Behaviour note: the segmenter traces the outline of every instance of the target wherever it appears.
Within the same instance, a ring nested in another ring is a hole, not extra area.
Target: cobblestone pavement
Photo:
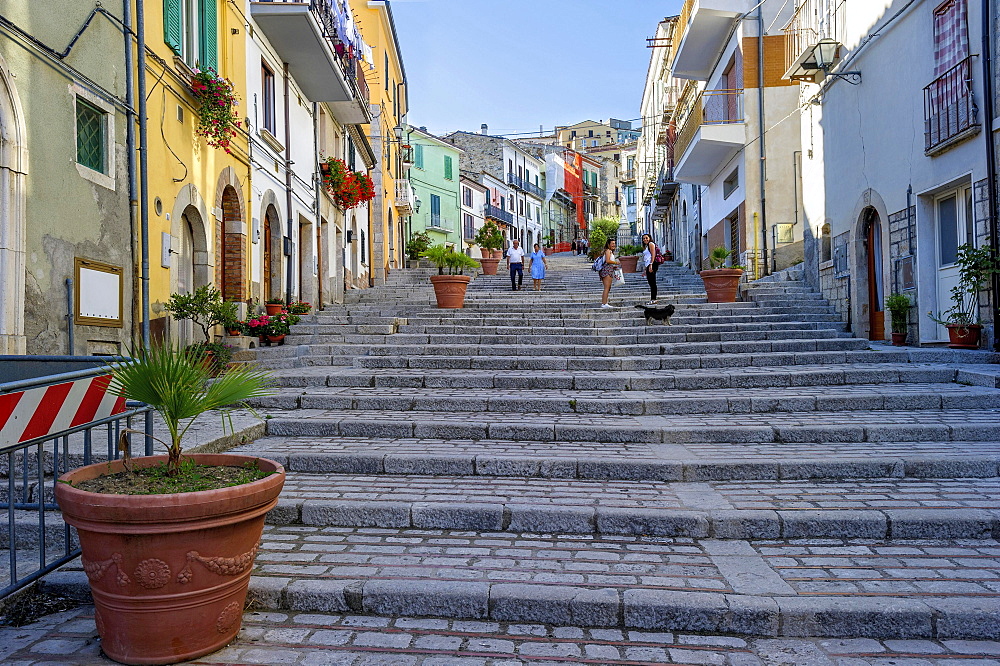
[[[217,653],[187,663],[208,666],[282,665],[321,666],[563,666],[569,664],[585,664],[642,666],[652,664],[712,664],[737,666],[1000,666],[1000,642],[959,640],[937,641],[914,639],[890,640],[858,639],[761,639],[669,632],[647,632],[562,626],[416,618],[304,613],[247,612],[238,640]],[[0,658],[6,666],[95,666],[115,663],[101,656],[91,606],[53,615],[24,628],[0,628]]]

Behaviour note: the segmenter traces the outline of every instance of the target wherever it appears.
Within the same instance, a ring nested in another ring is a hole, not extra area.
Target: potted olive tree
[[[449,309],[458,309],[463,307],[465,294],[471,277],[463,274],[465,270],[470,270],[479,267],[480,263],[465,255],[443,245],[434,245],[424,252],[423,256],[435,264],[438,269],[438,275],[431,275],[430,279],[434,287],[438,308]]]
[[[718,246],[712,250],[709,256],[710,269],[700,271],[706,290],[708,303],[735,303],[740,281],[744,272],[742,267],[735,265],[726,268],[725,263],[733,255],[733,251],[722,246]]]
[[[221,410],[270,393],[268,374],[249,365],[239,366],[213,382],[201,359],[165,346],[154,346],[113,367],[110,389],[114,394],[145,403],[157,411],[169,435],[166,455],[132,458],[127,454],[118,460],[85,466],[62,475],[54,491],[66,522],[77,528],[82,550],[81,562],[90,584],[95,607],[95,620],[105,654],[126,664],[166,664],[193,659],[219,649],[232,640],[239,630],[253,563],[261,536],[265,514],[276,504],[286,475],[281,464],[261,458],[226,454],[182,454],[182,441],[195,418],[209,410]]]
[[[982,321],[980,315],[979,295],[986,287],[988,282],[994,273],[1000,272],[1000,261],[993,257],[990,248],[986,246],[977,248],[968,243],[958,247],[956,263],[959,269],[959,282],[951,291],[952,307],[936,316],[932,312],[927,313],[932,320],[948,329],[950,342],[949,347],[967,349],[979,349],[982,327]]]
[[[474,241],[481,248],[482,258],[482,271],[484,275],[496,275],[501,256],[498,256],[500,248],[503,246],[503,236],[500,230],[493,221],[487,221],[477,232]]]
[[[898,293],[893,293],[886,300],[885,307],[889,310],[891,319],[891,332],[892,344],[895,346],[904,346],[908,335],[909,315],[909,311],[912,306],[912,302],[908,296]]]

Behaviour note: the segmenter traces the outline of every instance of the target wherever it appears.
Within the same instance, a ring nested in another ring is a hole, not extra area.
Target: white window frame
[[[114,106],[77,84],[72,84],[69,89],[72,114],[74,164],[82,177],[96,184],[112,191],[116,190],[115,135],[115,110]],[[76,151],[78,143],[76,114],[77,98],[81,99],[103,112],[104,132],[104,151],[106,172],[96,171],[76,161]]]

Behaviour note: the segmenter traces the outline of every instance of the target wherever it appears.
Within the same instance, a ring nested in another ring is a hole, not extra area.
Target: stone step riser
[[[701,426],[679,425],[668,427],[653,425],[647,427],[619,426],[597,418],[593,424],[551,424],[540,420],[530,423],[502,423],[468,420],[458,423],[442,419],[434,421],[414,421],[399,419],[374,420],[348,416],[343,418],[315,418],[307,420],[277,418],[267,421],[267,434],[272,436],[299,437],[305,436],[332,437],[418,438],[464,440],[509,440],[551,442],[588,442],[599,436],[602,441],[618,443],[654,443],[677,444],[700,443],[843,443],[915,441],[947,442],[952,441],[994,441],[1000,438],[1000,422],[990,425],[967,423],[958,415],[934,424],[923,423],[834,425],[728,426],[705,425]]]
[[[655,344],[601,345],[592,340],[589,345],[564,346],[538,343],[518,344],[487,343],[483,345],[444,344],[440,346],[428,345],[371,345],[368,351],[369,356],[392,357],[396,356],[489,357],[533,354],[541,357],[580,356],[622,357],[648,355],[737,354],[757,354],[773,352],[792,353],[800,352],[853,351],[865,349],[870,345],[865,341],[852,338],[834,338],[819,340],[742,341],[721,343],[681,343],[661,345]]]
[[[1000,409],[1000,395],[943,395],[939,393],[907,393],[895,396],[857,391],[847,395],[811,396],[688,398],[653,399],[617,397],[613,401],[583,397],[521,398],[511,396],[454,398],[441,396],[376,396],[368,397],[309,395],[279,395],[251,400],[251,406],[264,409],[392,410],[398,412],[456,412],[512,414],[542,413],[546,414],[641,415],[742,414],[753,413],[778,413],[822,411],[866,411],[920,409]]]

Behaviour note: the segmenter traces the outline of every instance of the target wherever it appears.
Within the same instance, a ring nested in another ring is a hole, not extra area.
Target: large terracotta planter
[[[743,269],[722,268],[699,271],[705,286],[708,303],[730,303],[735,302],[740,280],[743,274]]]
[[[480,261],[482,269],[482,274],[487,275],[496,275],[498,271],[498,265],[501,259],[483,257]]]
[[[480,247],[481,256],[484,258],[490,258],[491,256],[491,250],[484,248]]]
[[[492,250],[491,253],[492,258],[498,259],[502,259],[503,257],[503,251],[498,249],[496,250]]]
[[[166,495],[118,495],[87,492],[69,485],[123,470],[121,460],[90,465],[64,474],[54,490],[65,521],[77,528],[82,549],[82,564],[89,580],[95,606],[95,619],[103,650],[111,659],[128,664],[169,664],[196,658],[226,646],[239,632],[253,562],[262,533],[265,515],[277,502],[285,477],[283,466],[273,461],[247,456],[219,454],[196,454],[185,457],[203,464],[239,466],[255,460],[262,470],[275,472],[269,476],[253,483],[216,490]],[[138,468],[166,462],[166,455],[133,459]]]
[[[946,324],[946,328],[948,329],[950,342],[948,346],[951,348],[966,349],[979,349],[982,327],[981,325]]]
[[[434,287],[438,308],[447,309],[463,309],[466,290],[471,278],[464,275],[431,275],[430,279]]]
[[[633,273],[637,272],[637,267],[639,258],[639,255],[620,257],[619,259],[623,273]]]

